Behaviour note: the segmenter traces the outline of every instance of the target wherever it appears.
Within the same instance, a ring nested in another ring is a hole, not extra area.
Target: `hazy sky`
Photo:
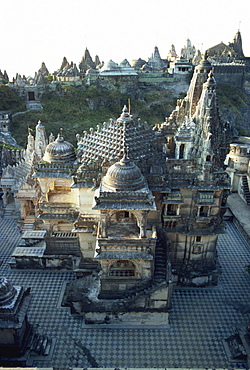
[[[158,46],[162,58],[166,57],[172,43],[175,45],[178,55],[188,37],[197,48],[204,50],[221,42],[227,43],[232,41],[240,25],[240,29],[243,41],[243,50],[246,56],[250,56],[250,0],[161,0],[68,0],[0,0],[1,19],[0,24],[1,43],[0,58],[0,70],[6,70],[11,79],[16,73],[34,76],[35,71],[39,69],[43,61],[51,73],[57,70],[60,66],[64,56],[78,65],[87,46],[92,57],[99,55],[101,61],[113,60],[118,63],[127,58],[129,62],[140,57],[147,60],[152,54],[154,46]]]

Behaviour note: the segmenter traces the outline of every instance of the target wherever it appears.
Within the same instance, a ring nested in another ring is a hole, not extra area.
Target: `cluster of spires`
[[[64,55],[62,63],[59,69],[53,73],[55,76],[66,77],[84,76],[88,70],[97,71],[104,67],[104,62],[101,62],[97,54],[93,60],[90,54],[89,50],[86,48],[78,67],[74,62],[68,62],[67,58]],[[167,56],[164,60],[161,57],[158,48],[155,47],[151,57],[146,61],[140,58],[133,61],[132,65],[125,59],[127,67],[133,68],[136,70],[140,69],[145,71],[150,70],[154,71],[167,69],[167,62],[179,59],[174,45],[172,44]],[[25,76],[21,77],[21,75],[17,73],[13,81],[16,85],[20,86],[25,85],[25,80],[29,84],[44,84],[49,75],[49,71],[43,61],[40,69],[35,74],[34,78],[30,77],[26,79]],[[195,47],[188,38],[186,44],[181,50],[180,55],[180,59],[184,59],[195,65],[202,59],[201,51],[195,48]],[[244,58],[241,35],[239,30],[238,30],[232,42],[226,47],[232,49],[233,53],[240,58]],[[3,74],[0,69],[0,78],[10,81],[6,71]],[[110,61],[114,64],[114,62]]]

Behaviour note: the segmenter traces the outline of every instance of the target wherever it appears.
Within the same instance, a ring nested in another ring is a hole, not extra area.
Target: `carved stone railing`
[[[125,249],[124,250],[128,248],[131,250],[145,252],[150,246],[154,246],[156,242],[156,240],[152,238],[133,238],[135,239],[127,238],[123,238],[122,241],[122,249]],[[111,238],[113,239],[107,238],[99,238],[97,239],[99,247],[103,247],[103,250],[112,249],[121,249],[121,239],[119,238]]]
[[[50,202],[50,203],[45,202],[41,202],[40,204],[39,202],[39,216],[37,216],[41,219],[62,219],[71,220],[73,221],[77,219],[79,212],[73,203],[54,203]]]
[[[70,164],[62,163],[54,163],[44,162],[40,161],[42,162],[38,162],[36,166],[36,170],[52,170],[56,169],[57,170],[64,170],[69,171],[79,168],[77,167],[79,166]]]
[[[46,255],[74,255],[79,256],[81,255],[79,243],[79,240],[77,236],[73,236],[73,232],[70,237],[63,236],[65,237],[52,236],[46,238]]]

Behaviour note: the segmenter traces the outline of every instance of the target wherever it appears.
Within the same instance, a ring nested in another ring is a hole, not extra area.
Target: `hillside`
[[[217,89],[217,93],[219,108],[222,116],[224,120],[229,121],[233,128],[233,135],[238,136],[236,135],[245,136],[250,136],[250,95],[241,89],[240,89],[228,84],[220,84]]]
[[[140,118],[142,122],[146,121],[151,125],[165,121],[165,117],[169,115],[176,105],[176,98],[171,97],[171,91],[165,90],[157,90],[140,94],[135,98],[131,99],[129,95],[122,94],[114,91],[108,92],[104,92],[98,91],[95,87],[91,87],[85,90],[75,88],[69,85],[62,94],[55,93],[44,95],[41,102],[44,108],[43,111],[30,112],[18,115],[13,119],[14,127],[13,135],[17,141],[19,145],[25,146],[27,137],[28,127],[34,129],[39,119],[45,125],[48,136],[52,131],[55,136],[62,127],[65,139],[75,144],[75,135],[100,123],[107,121],[111,118],[115,119],[119,117],[123,107],[130,99],[131,111],[135,119]]]
[[[71,142],[75,145],[75,135],[111,118],[116,119],[120,114],[123,107],[130,99],[131,111],[135,119],[140,118],[142,122],[146,121],[151,125],[163,122],[166,116],[169,116],[176,105],[176,100],[181,97],[185,96],[186,91],[175,97],[172,89],[156,89],[138,90],[132,99],[131,96],[114,91],[100,91],[95,87],[91,87],[83,89],[64,85],[60,92],[44,94],[42,99],[43,111],[29,112],[15,116],[13,119],[14,128],[13,135],[19,145],[26,146],[28,127],[34,130],[39,119],[45,125],[48,136],[52,131],[55,137],[62,127],[65,139]],[[217,93],[219,105],[223,119],[229,121],[234,127],[234,135],[242,135],[246,136],[250,135],[250,102],[249,95],[242,90],[226,84],[222,84],[218,86]],[[26,110],[24,102],[8,86],[0,85],[0,110],[12,110],[13,113]]]

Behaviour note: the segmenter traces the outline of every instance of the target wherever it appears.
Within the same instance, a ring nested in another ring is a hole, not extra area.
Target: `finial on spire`
[[[122,110],[123,113],[128,113],[128,109],[126,105],[125,104]]]
[[[209,71],[208,76],[208,78],[206,82],[206,86],[209,87],[213,88],[213,90],[216,86],[216,82],[214,78],[214,70],[213,68]]]
[[[131,123],[133,122],[133,118],[132,117],[129,113],[127,106],[125,105],[123,108],[121,116],[117,119],[117,123]]]
[[[129,163],[130,161],[128,154],[129,150],[129,146],[124,143],[123,152],[123,156],[120,162],[120,163],[125,164]]]
[[[127,160],[129,157],[129,146],[128,145],[124,145],[124,155],[126,158]]]
[[[60,142],[64,141],[64,139],[62,133],[63,129],[61,127],[60,129],[60,133],[59,131],[58,136],[56,140],[57,142],[61,141]]]

